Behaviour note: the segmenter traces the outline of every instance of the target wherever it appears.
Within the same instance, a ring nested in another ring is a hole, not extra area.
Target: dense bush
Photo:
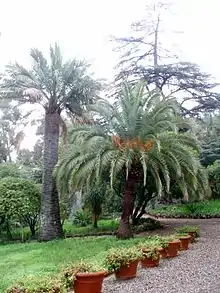
[[[16,178],[23,177],[22,175],[23,175],[22,171],[19,165],[14,163],[7,163],[3,164],[4,163],[0,164],[0,179],[7,177],[12,177]]]
[[[0,180],[0,216],[2,220],[2,227],[4,224],[7,225],[11,222],[18,222],[23,226],[28,225],[31,231],[32,235],[34,235],[36,231],[36,226],[39,214],[40,209],[41,187],[33,182],[29,180],[20,178],[7,177]]]
[[[90,212],[89,214],[88,212],[83,210],[84,209],[79,209],[74,216],[73,224],[80,227],[85,227],[92,223],[91,218]]]
[[[149,231],[157,229],[161,227],[161,225],[159,221],[151,218],[142,218],[138,221],[137,225],[133,226],[133,228],[134,232],[138,233],[142,232]]]
[[[208,174],[209,178],[209,182],[212,192],[212,196],[215,198],[220,198],[220,161],[218,160],[219,161],[215,161],[214,164],[207,167]]]
[[[220,201],[218,200],[212,200],[208,201],[205,201],[192,203],[175,205],[164,205],[152,210],[148,210],[149,214],[159,217],[176,218],[203,218],[220,217]]]

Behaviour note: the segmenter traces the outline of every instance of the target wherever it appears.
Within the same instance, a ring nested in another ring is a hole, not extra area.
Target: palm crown
[[[91,109],[100,122],[87,125],[75,125],[70,132],[70,146],[59,163],[57,170],[57,176],[60,187],[73,179],[74,185],[79,186],[92,181],[94,177],[99,178],[102,172],[108,169],[112,185],[119,172],[125,171],[127,175],[133,168],[138,169],[137,172],[141,172],[139,166],[142,170],[144,183],[145,185],[149,171],[154,179],[160,194],[164,182],[168,190],[171,174],[176,177],[183,178],[183,173],[187,174],[196,185],[196,176],[198,169],[198,162],[193,153],[198,152],[199,147],[197,142],[190,134],[178,134],[179,119],[176,117],[177,106],[173,100],[167,100],[160,96],[157,91],[145,92],[145,85],[139,82],[134,89],[125,85],[118,100],[113,105],[105,100],[99,100]]]
[[[91,108],[95,122],[85,125],[75,125],[70,133],[70,146],[61,159],[57,169],[57,177],[58,185],[62,187],[67,186],[71,183],[76,187],[82,186],[95,180],[101,178],[102,174],[108,172],[111,184],[112,186],[118,175],[124,175],[125,180],[122,213],[120,224],[117,234],[118,238],[127,238],[131,237],[132,233],[129,219],[133,212],[138,184],[143,179],[143,185],[146,185],[148,178],[153,178],[158,193],[160,196],[163,186],[169,191],[171,175],[174,180],[178,182],[184,193],[188,196],[186,186],[186,182],[190,183],[192,189],[196,190],[199,184],[201,187],[204,183],[201,179],[200,165],[197,156],[199,149],[198,143],[193,136],[188,133],[179,133],[180,120],[177,114],[177,106],[174,100],[166,99],[155,91],[146,91],[145,84],[139,83],[134,88],[128,85],[124,86],[118,99],[113,105],[105,100],[100,100]]]

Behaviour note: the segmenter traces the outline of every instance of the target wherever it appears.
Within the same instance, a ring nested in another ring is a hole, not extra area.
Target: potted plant
[[[156,247],[152,247],[150,248],[146,248],[142,249],[142,253],[143,257],[142,256],[141,264],[142,268],[146,268],[157,267],[159,264],[160,258],[160,254],[157,248]]]
[[[141,260],[142,256],[141,250],[136,247],[131,247],[129,248],[123,248],[111,249],[108,251],[105,263],[109,272],[114,272],[117,279],[130,279],[136,277],[137,267],[139,260]]]
[[[64,276],[66,287],[69,289],[74,289],[74,293],[101,293],[102,285],[106,272],[103,268],[97,265],[84,262],[80,262],[70,265],[64,272]]]
[[[189,244],[191,241],[192,236],[190,236],[190,235],[186,233],[181,233],[183,234],[176,234],[176,238],[178,238],[179,239],[181,243],[180,246],[180,250],[187,250],[189,248]]]
[[[180,247],[181,242],[180,241],[176,236],[174,236],[170,235],[172,236],[162,237],[161,238],[161,247],[166,251],[163,253],[163,257],[167,258],[176,257],[178,253],[178,251]]]
[[[146,268],[155,267],[159,265],[160,257],[160,250],[159,252],[160,248],[161,250],[160,243],[157,239],[151,239],[153,240],[149,240],[144,243],[139,244],[138,246],[142,253],[142,257],[141,262],[142,268]]]
[[[200,235],[200,228],[198,226],[194,226],[186,225],[185,226],[179,227],[175,229],[178,234],[186,233],[190,235],[191,237],[191,242],[194,242],[196,237],[197,239]]]

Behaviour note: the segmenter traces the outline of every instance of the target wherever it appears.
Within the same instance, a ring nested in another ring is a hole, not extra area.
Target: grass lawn
[[[110,233],[114,232],[118,229],[119,225],[119,220],[110,219],[110,220],[105,219],[103,220],[99,220],[98,223],[98,228],[95,228],[91,225],[89,225],[85,227],[80,227],[76,226],[69,222],[65,222],[64,225],[64,230],[66,234],[77,235],[78,235],[97,234],[103,232],[101,233],[107,232],[105,233]]]
[[[194,203],[175,205],[163,205],[157,208],[150,210],[148,210],[149,214],[161,217],[174,217],[199,218],[203,218],[220,217],[220,200],[212,200],[210,201],[206,201]]]
[[[65,264],[82,259],[87,259],[91,261],[95,261],[98,263],[102,263],[108,249],[112,247],[127,246],[131,246],[138,243],[142,239],[139,237],[129,240],[118,240],[114,237],[96,238],[88,237],[90,238],[80,238],[59,240],[46,243],[39,243],[35,242],[22,244],[16,244],[0,245],[0,291],[1,293],[5,292],[8,287],[11,286],[18,281],[24,279],[28,276],[52,276],[57,274]]]

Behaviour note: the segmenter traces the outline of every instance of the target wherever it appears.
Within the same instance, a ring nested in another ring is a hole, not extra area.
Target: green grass
[[[91,225],[84,227],[80,227],[76,226],[69,222],[64,223],[64,229],[66,234],[77,235],[100,234],[98,233],[111,233],[116,231],[119,225],[119,220],[105,220],[107,219],[98,221],[98,228],[95,228]]]
[[[0,245],[0,292],[3,293],[10,286],[11,286],[18,281],[24,279],[28,276],[53,276],[59,273],[63,266],[67,265],[68,263],[83,259],[96,262],[101,264],[105,258],[106,252],[109,248],[114,247],[131,246],[141,241],[143,239],[138,237],[130,240],[118,240],[114,237],[97,238],[90,237],[86,238],[82,238],[68,239],[43,243],[32,242],[32,243]]]
[[[154,215],[160,217],[168,217],[173,218],[171,217],[199,218],[203,218],[220,217],[220,200],[213,200],[211,201],[206,201],[195,203],[184,204],[178,205],[164,205],[155,209],[149,210],[148,212],[152,215]]]

